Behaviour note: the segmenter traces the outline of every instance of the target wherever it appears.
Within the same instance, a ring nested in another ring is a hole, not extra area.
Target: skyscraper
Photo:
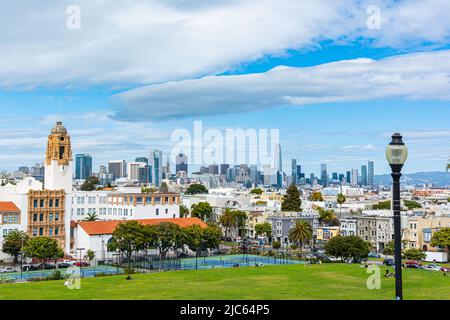
[[[321,183],[323,187],[326,187],[328,185],[328,181],[327,166],[326,164],[322,164],[320,165],[321,177]]]
[[[75,179],[78,180],[85,180],[90,177],[92,176],[92,158],[90,155],[86,154],[77,154],[76,157],[76,162]]]
[[[367,167],[366,165],[362,165],[361,168],[361,185],[366,186],[368,185],[368,174]]]
[[[153,149],[150,153],[149,160],[149,164],[152,168],[152,177],[151,179],[153,184],[157,187],[159,187],[162,183],[162,151],[155,149]]]
[[[181,153],[176,156],[176,173],[181,172],[181,171],[186,172],[187,175],[188,173],[188,158],[186,154]]]
[[[227,173],[228,167],[229,169],[229,164],[221,164],[220,167],[220,174],[222,175],[226,175]]]
[[[367,182],[368,186],[373,186],[374,184],[374,162],[372,161],[368,161],[368,173]]]
[[[127,166],[128,179],[133,180],[139,180],[139,170],[140,168],[144,168],[147,164],[144,162],[129,162]]]
[[[126,167],[126,161],[124,160],[115,160],[113,161],[109,161],[108,164],[108,172],[109,174],[113,174],[114,178],[114,180],[117,180],[123,178],[127,176]]]
[[[351,182],[351,173],[352,172],[348,171],[346,173],[346,183],[350,184]]]
[[[294,184],[298,184],[297,166],[297,162],[296,159],[292,159],[291,166],[292,183]]]
[[[208,173],[211,174],[219,174],[219,166],[215,164],[210,164],[212,165],[209,165],[208,169]]]
[[[277,172],[277,171],[282,172],[282,161],[281,146],[278,142],[276,145],[275,143],[274,154],[274,171]]]
[[[135,160],[135,162],[139,162],[144,163],[147,165],[148,165],[148,158],[146,157],[137,157]]]
[[[354,186],[358,185],[358,175],[359,177],[358,169],[352,169],[351,176],[351,182],[350,180],[351,185],[355,185]]]

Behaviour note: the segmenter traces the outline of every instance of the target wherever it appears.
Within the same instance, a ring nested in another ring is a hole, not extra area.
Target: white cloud
[[[288,104],[299,105],[348,101],[363,101],[389,98],[450,100],[450,50],[399,56],[376,61],[369,59],[359,59],[335,62],[307,68],[285,67],[277,67],[264,73],[227,76],[210,76],[199,79],[180,81],[146,86],[115,95],[113,102],[120,109],[114,117],[125,120],[150,120],[251,111]]]
[[[342,150],[347,151],[359,151],[357,152],[364,151],[374,151],[378,149],[376,146],[369,144],[365,145],[349,145],[341,147]]]
[[[75,3],[81,7],[81,30],[70,30],[66,28],[67,8],[73,1],[42,0],[38,1],[14,1],[2,4],[2,18],[0,22],[0,88],[27,88],[37,86],[79,87],[97,84],[117,87],[147,84],[197,77],[223,72],[240,64],[270,55],[281,55],[290,49],[307,50],[317,48],[320,41],[329,40],[343,44],[355,41],[361,41],[376,46],[386,46],[404,49],[412,47],[420,49],[424,44],[438,46],[448,44],[450,36],[450,2],[445,0],[414,0],[408,1],[346,0],[283,0],[173,1],[80,0]],[[370,30],[366,27],[367,7],[373,4],[380,5],[382,19],[381,30]]]

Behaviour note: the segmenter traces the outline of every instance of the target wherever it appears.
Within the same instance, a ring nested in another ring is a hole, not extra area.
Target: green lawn
[[[0,300],[11,299],[182,299],[200,300],[205,299],[359,299],[394,299],[394,279],[383,277],[386,267],[381,267],[381,289],[368,290],[366,284],[367,279],[370,275],[358,265],[340,264],[322,264],[320,265],[293,265],[219,269],[181,271],[134,275],[132,280],[125,280],[125,276],[119,276],[82,279],[80,290],[69,290],[63,285],[63,281],[53,281],[30,283],[0,285]],[[450,299],[450,275],[445,277],[442,272],[436,272],[414,269],[407,269],[403,271],[404,279],[404,299]]]

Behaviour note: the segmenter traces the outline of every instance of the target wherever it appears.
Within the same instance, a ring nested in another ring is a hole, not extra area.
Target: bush
[[[60,270],[55,270],[53,273],[46,277],[48,278],[45,279],[50,280],[62,280],[64,278],[63,275],[62,275]]]
[[[281,242],[279,241],[273,241],[272,243],[272,247],[275,249],[279,249],[281,246]]]
[[[128,275],[135,274],[136,272],[137,271],[133,268],[125,268],[124,271],[124,273]]]

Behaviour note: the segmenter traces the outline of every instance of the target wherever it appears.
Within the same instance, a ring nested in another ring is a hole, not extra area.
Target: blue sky
[[[172,1],[136,1],[124,7],[125,1],[114,1],[106,7],[101,1],[79,1],[81,29],[71,30],[66,27],[68,2],[54,3],[47,0],[45,17],[40,17],[35,6],[20,1],[7,6],[8,18],[0,23],[0,98],[0,147],[4,150],[0,156],[0,169],[13,170],[20,165],[32,165],[43,160],[47,134],[56,120],[63,120],[72,135],[74,153],[92,153],[96,167],[114,159],[131,160],[157,147],[168,153],[173,147],[170,134],[177,128],[192,130],[194,121],[202,121],[205,128],[279,129],[285,170],[289,172],[290,158],[296,158],[306,173],[319,171],[319,163],[327,163],[330,171],[342,172],[359,167],[369,160],[375,160],[375,173],[388,173],[383,151],[392,131],[402,132],[410,153],[405,172],[444,170],[450,154],[450,6],[446,1],[337,1],[332,4],[326,1],[287,1],[282,5],[274,1],[207,1],[203,4],[184,2],[184,6]],[[371,30],[366,26],[367,8],[373,2],[380,8],[381,29]]]

